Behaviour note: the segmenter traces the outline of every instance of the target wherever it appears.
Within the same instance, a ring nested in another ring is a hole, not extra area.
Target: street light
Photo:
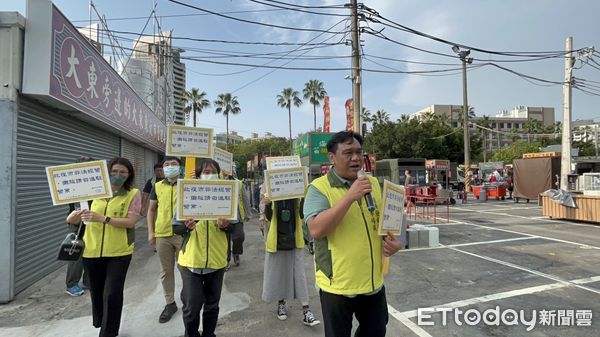
[[[465,50],[461,50],[459,46],[453,44],[452,51],[457,54],[462,62],[463,76],[463,110],[464,116],[463,120],[464,136],[464,161],[465,169],[464,167],[465,177],[465,191],[469,193],[471,189],[470,186],[470,147],[469,128],[468,111],[467,88],[467,63],[470,64],[473,62],[473,58],[468,57],[470,53],[470,49]]]

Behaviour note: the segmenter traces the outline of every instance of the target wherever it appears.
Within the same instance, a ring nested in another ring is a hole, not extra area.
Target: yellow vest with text
[[[221,269],[226,267],[227,263],[228,245],[228,239],[226,233],[218,227],[217,221],[198,221],[196,228],[189,233],[189,237],[180,250],[178,258],[178,264],[184,267],[200,269],[201,268]]]
[[[325,292],[341,295],[355,295],[371,293],[383,286],[382,263],[382,238],[377,233],[379,214],[378,210],[372,213],[367,210],[364,200],[359,205],[358,201],[353,202],[345,215],[335,229],[325,237],[314,241],[315,259],[315,274],[317,286]],[[326,175],[315,180],[311,184],[327,198],[331,207],[335,206],[348,192],[348,187],[344,186],[334,173],[330,172]],[[377,178],[369,177],[372,187],[371,195],[377,208],[381,205],[381,191]]]
[[[114,257],[132,255],[134,248],[134,228],[126,228],[113,226],[110,223],[104,224],[100,222],[91,222],[86,225],[85,232],[83,238],[85,245],[83,253],[84,258]],[[98,199],[93,201],[90,210],[104,216],[115,218],[127,218],[130,205],[133,200],[139,192],[137,189],[133,188],[129,191],[125,191],[118,193],[108,200],[104,199]]]
[[[177,184],[172,184],[166,179],[164,179],[160,182],[155,184],[155,190],[157,197],[157,201],[158,205],[154,231],[155,231],[155,237],[169,237],[173,236],[172,221],[177,209]]]
[[[272,253],[277,252],[277,233],[278,235],[277,226],[277,210],[274,202],[272,202],[270,206],[266,207],[272,207],[273,211],[265,244],[267,252]],[[299,198],[296,202],[296,217],[295,240],[295,244],[296,248],[303,248],[304,246],[303,232],[302,225],[303,221],[300,217],[300,201]]]

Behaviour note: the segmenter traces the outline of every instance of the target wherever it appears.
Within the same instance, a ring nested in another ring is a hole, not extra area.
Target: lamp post
[[[459,46],[455,45],[452,48],[453,52],[457,54],[462,62],[463,76],[463,111],[464,115],[463,119],[464,137],[464,162],[465,184],[465,192],[471,192],[470,183],[471,176],[470,173],[470,149],[469,126],[468,114],[467,85],[467,63],[470,64],[473,62],[473,58],[467,57],[470,53],[470,49],[464,50],[460,50]]]

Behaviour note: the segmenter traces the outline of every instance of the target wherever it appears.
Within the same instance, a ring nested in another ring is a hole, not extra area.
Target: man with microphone
[[[342,131],[335,134],[327,144],[330,162],[334,165],[328,174],[313,181],[307,191],[304,206],[305,222],[314,241],[315,273],[316,283],[320,290],[320,297],[326,337],[350,337],[354,314],[360,324],[354,336],[385,336],[388,319],[386,296],[383,281],[382,264],[383,256],[391,256],[401,248],[401,242],[395,236],[379,237],[377,231],[379,212],[377,208],[382,206],[381,189],[376,179],[362,174],[363,156],[362,145],[363,139],[359,134],[349,131]]]

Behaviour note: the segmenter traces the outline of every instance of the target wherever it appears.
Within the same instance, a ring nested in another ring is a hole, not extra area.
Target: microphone
[[[376,208],[371,193],[366,193],[364,196],[367,206],[368,210],[371,212],[373,212]],[[367,176],[367,175],[364,170],[361,169],[357,174],[359,178],[360,177]]]

